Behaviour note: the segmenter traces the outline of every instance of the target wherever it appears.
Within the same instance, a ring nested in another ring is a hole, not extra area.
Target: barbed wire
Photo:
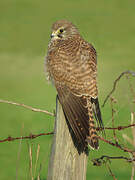
[[[2,140],[0,140],[0,143],[8,141],[13,141],[18,140],[22,139],[20,140],[27,139],[34,139],[41,136],[48,135],[52,135],[53,133],[54,132],[49,132],[47,133],[33,134],[29,134],[31,135],[27,136],[13,137],[9,136],[6,138]]]
[[[119,131],[127,128],[134,127],[135,126],[135,122],[134,124],[132,124],[125,126],[111,127],[103,127],[105,128],[97,127],[96,129],[97,131],[108,130],[118,130]]]
[[[114,124],[114,115],[115,111],[113,105],[113,103],[116,103],[114,98],[111,97],[112,93],[116,90],[117,84],[122,77],[127,74],[134,76],[135,76],[135,72],[131,71],[124,71],[119,75],[115,81],[114,81],[112,90],[110,92],[106,97],[103,103],[102,107],[104,107],[104,106],[110,97],[111,102],[112,118],[112,127],[97,128],[96,127],[97,131],[108,130],[113,130],[113,137],[115,142],[113,142],[104,138],[100,136],[98,136],[99,140],[103,141],[108,144],[115,147],[120,149],[121,150],[130,154],[132,158],[128,158],[124,156],[119,156],[113,157],[105,155],[100,157],[93,160],[94,165],[100,165],[101,161],[105,159],[124,159],[128,161],[129,162],[135,163],[135,150],[129,149],[129,148],[119,144],[118,137],[117,139],[115,130],[119,131],[128,128],[135,128],[135,124],[133,120],[131,124],[123,126],[119,126],[115,127]],[[24,136],[16,137],[8,136],[7,138],[3,139],[0,140],[0,143],[13,141],[18,140],[29,139],[33,139],[42,136],[51,135],[55,133],[53,132],[47,132],[49,133],[32,134],[32,133],[28,136]],[[41,112],[51,116],[55,117],[55,113],[52,113],[48,111],[40,109],[34,108],[31,106],[26,105],[22,103],[19,103],[11,101],[0,99],[0,103],[4,103],[18,106],[31,110],[35,112]],[[113,179],[116,179],[114,175],[111,170],[110,166],[106,165]],[[133,87],[130,85],[131,90],[133,95],[134,95]],[[132,111],[132,119],[134,118],[134,114]]]

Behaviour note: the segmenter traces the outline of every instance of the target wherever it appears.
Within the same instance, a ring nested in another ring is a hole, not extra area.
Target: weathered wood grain
[[[76,148],[75,147],[70,134],[69,129],[66,122],[61,105],[60,104],[58,100],[57,102],[56,115],[55,124],[55,128],[54,135],[53,139],[51,152],[49,166],[48,171],[48,175],[47,180],[86,180],[87,160],[87,156],[85,152],[79,154]]]

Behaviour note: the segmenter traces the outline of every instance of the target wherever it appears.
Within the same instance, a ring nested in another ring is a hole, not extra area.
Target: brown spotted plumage
[[[97,76],[97,59],[96,52],[93,46],[84,40],[80,35],[76,27],[72,23],[65,20],[61,20],[53,23],[52,29],[51,40],[48,47],[48,52],[46,58],[46,63],[45,61],[47,74],[48,79],[52,81],[54,84],[58,93],[59,100],[61,104],[67,120],[75,135],[77,142],[85,147],[89,144],[93,148],[98,150],[98,145],[99,147],[97,134],[95,126],[93,114],[94,114],[99,125],[103,127],[100,109],[99,109],[97,84],[96,80]]]

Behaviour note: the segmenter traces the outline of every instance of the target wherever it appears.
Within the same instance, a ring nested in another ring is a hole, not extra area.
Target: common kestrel
[[[74,133],[77,142],[85,147],[89,144],[92,148],[97,149],[99,148],[98,138],[94,121],[94,114],[97,122],[100,127],[103,127],[102,119],[98,101],[97,78],[97,58],[96,51],[93,46],[83,39],[75,25],[70,22],[66,20],[59,20],[52,25],[52,29],[51,38],[50,42],[48,46],[48,51],[45,62],[46,66],[47,75],[48,79],[52,81],[55,86],[58,93],[58,97],[63,109],[65,115],[68,122]]]

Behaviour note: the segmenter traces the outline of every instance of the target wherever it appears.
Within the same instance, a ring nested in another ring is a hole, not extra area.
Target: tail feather
[[[99,128],[101,128],[103,134],[105,135],[104,126],[102,119],[101,111],[100,110],[98,98],[94,99],[95,98],[91,98],[91,101],[93,105],[93,110],[95,118],[97,122]]]
[[[89,136],[87,137],[87,141],[92,148],[94,149],[98,149],[99,148],[99,144],[97,134],[95,125],[94,120],[93,114],[92,105],[91,101],[87,101],[88,110],[89,118]]]

